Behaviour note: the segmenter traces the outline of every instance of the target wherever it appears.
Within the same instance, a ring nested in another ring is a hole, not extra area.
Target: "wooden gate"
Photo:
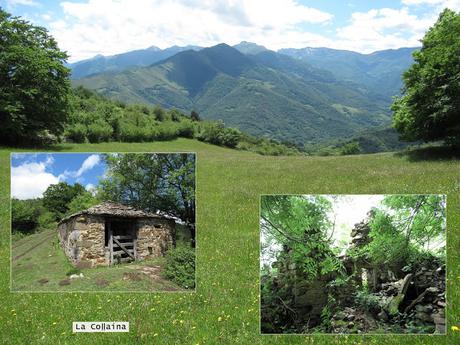
[[[120,235],[114,234],[112,230],[113,230],[110,222],[107,223],[108,229],[108,245],[110,260],[109,264],[112,265],[117,263],[128,262],[136,260],[137,256],[136,251],[136,239],[134,235],[130,235],[128,231],[126,233],[128,234]]]

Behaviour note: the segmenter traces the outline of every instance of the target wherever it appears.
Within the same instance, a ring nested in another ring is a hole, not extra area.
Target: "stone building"
[[[118,203],[106,202],[69,216],[61,220],[58,225],[60,243],[66,254],[75,266],[80,267],[108,266],[118,263],[164,256],[165,252],[175,245],[175,220],[160,215],[139,210]]]

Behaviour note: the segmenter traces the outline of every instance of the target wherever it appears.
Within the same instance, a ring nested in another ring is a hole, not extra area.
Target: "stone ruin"
[[[333,333],[346,333],[360,323],[359,329],[374,329],[380,321],[386,322],[391,320],[395,323],[405,324],[411,327],[419,327],[432,330],[442,334],[446,332],[445,312],[446,300],[445,302],[446,273],[445,264],[432,260],[426,260],[413,269],[409,267],[396,268],[392,267],[373,267],[364,259],[354,259],[344,254],[342,260],[347,270],[347,274],[351,276],[356,287],[362,287],[365,279],[370,292],[381,301],[379,307],[371,313],[363,314],[352,308],[347,308],[333,316]],[[358,249],[370,242],[368,219],[356,224],[351,234],[352,238],[349,249]]]
[[[318,326],[321,322],[321,313],[328,300],[327,284],[334,278],[330,275],[321,276],[321,279],[311,280],[307,280],[305,274],[300,271],[296,266],[292,259],[292,250],[285,245],[282,252],[279,255],[277,261],[272,264],[272,267],[277,269],[277,275],[274,281],[274,288],[278,290],[283,290],[285,296],[288,296],[286,300],[281,302],[286,309],[286,318],[294,319],[294,323],[298,325],[308,325],[308,327],[313,327]],[[262,310],[262,320],[264,317],[264,310]]]
[[[118,263],[164,256],[167,250],[175,245],[175,220],[160,215],[139,210],[118,203],[106,202],[69,216],[61,220],[58,225],[58,233],[61,246],[73,265],[82,268],[98,266],[108,266]]]
[[[328,284],[337,277],[329,274],[312,281],[306,280],[304,275],[296,267],[290,258],[292,254],[289,248],[285,247],[272,266],[277,269],[277,275],[274,281],[274,289],[285,291],[285,296],[290,296],[285,302],[286,316],[291,313],[291,322],[295,317],[295,323],[302,325],[308,330],[320,324],[322,310],[328,303],[328,294],[332,294],[335,298],[335,305],[340,310],[332,316],[331,325],[332,333],[364,333],[368,331],[386,328],[385,332],[392,333],[391,324],[422,329],[424,333],[438,333],[442,334],[446,332],[445,309],[446,303],[445,299],[446,275],[445,265],[432,260],[424,262],[410,272],[408,268],[380,267],[373,267],[364,258],[356,259],[344,254],[340,258],[350,278],[347,284],[339,287],[334,287]],[[348,250],[358,249],[372,241],[369,236],[370,228],[368,219],[356,224],[351,233],[352,239]],[[362,286],[366,283],[370,294],[374,295],[380,304],[370,311],[359,310],[355,307],[355,299],[356,293]],[[262,321],[264,321],[264,310],[262,310]]]

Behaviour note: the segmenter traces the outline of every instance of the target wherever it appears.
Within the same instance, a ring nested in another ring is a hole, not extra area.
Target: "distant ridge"
[[[236,127],[251,134],[301,144],[323,142],[334,138],[351,136],[365,129],[389,125],[391,116],[391,95],[398,94],[401,81],[400,72],[408,66],[411,60],[411,50],[387,53],[381,52],[369,55],[373,62],[365,72],[352,69],[362,59],[362,54],[338,51],[343,54],[356,56],[352,62],[333,60],[334,50],[309,49],[309,56],[332,56],[324,61],[335,61],[335,69],[319,68],[318,58],[311,60],[303,56],[304,51],[286,51],[278,53],[244,41],[235,47],[222,43],[209,48],[184,50],[148,66],[138,66],[115,72],[97,74],[75,81],[76,85],[82,85],[95,90],[106,96],[129,102],[157,104],[167,108],[177,108],[185,112],[198,111],[203,118],[225,121],[226,126]],[[365,82],[339,74],[342,65],[352,77],[363,73]],[[386,85],[381,81],[380,87],[372,87],[377,80],[387,74],[384,80],[397,81],[397,85]]]

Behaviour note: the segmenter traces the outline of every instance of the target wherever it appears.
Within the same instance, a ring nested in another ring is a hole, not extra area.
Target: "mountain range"
[[[110,57],[97,57],[71,65],[75,84],[90,88],[106,96],[132,103],[158,104],[168,108],[177,108],[185,112],[198,111],[203,118],[221,120],[228,126],[237,127],[251,134],[268,137],[303,145],[325,141],[335,138],[351,136],[363,130],[389,125],[391,117],[390,106],[392,96],[398,94],[401,86],[401,73],[411,64],[413,48],[382,51],[366,55],[353,52],[321,48],[286,49],[275,52],[253,43],[243,42],[235,46],[220,44],[209,48],[191,47],[173,47],[163,50],[155,48],[130,52]]]

